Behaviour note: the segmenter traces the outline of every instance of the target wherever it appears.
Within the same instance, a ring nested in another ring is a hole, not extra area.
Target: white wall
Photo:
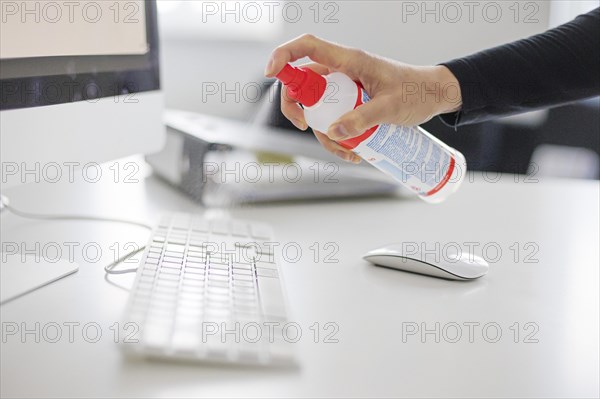
[[[267,34],[255,35],[260,37],[231,36],[219,39],[219,34],[209,35],[201,33],[175,34],[163,25],[162,40],[163,82],[169,107],[240,118],[247,118],[252,109],[254,92],[248,91],[246,98],[238,89],[239,101],[230,93],[223,101],[220,95],[203,96],[203,89],[208,85],[224,85],[233,90],[237,81],[240,87],[252,88],[261,79],[264,66],[273,47],[300,34],[307,32],[332,40],[410,63],[427,64],[437,63],[540,32],[549,26],[550,1],[485,1],[353,1],[319,2],[319,21],[315,24],[314,1],[297,2],[304,13],[297,23],[288,23],[282,14],[275,12],[273,27],[267,27]],[[336,11],[334,16],[338,23],[323,23],[325,13]],[[428,10],[439,10],[433,14],[422,15],[424,2]],[[498,6],[503,14],[497,19],[495,12]],[[203,19],[198,14],[197,21],[202,25]],[[456,15],[456,9],[461,9],[462,16]],[[473,10],[471,21],[469,15],[469,6]],[[171,22],[178,20],[171,15]]]

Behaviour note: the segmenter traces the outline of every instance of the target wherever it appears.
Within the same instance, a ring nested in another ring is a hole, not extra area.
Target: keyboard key
[[[157,235],[158,236],[154,236],[152,240],[153,240],[154,243],[157,243],[158,246],[161,243],[165,242],[166,238],[167,237],[163,236]]]
[[[234,279],[233,282],[233,286],[236,287],[248,287],[253,288],[254,286],[254,281],[246,281],[238,279]]]
[[[229,263],[229,257],[227,254],[217,253],[212,253],[209,258],[209,262],[212,264],[219,264],[228,265]]]
[[[192,257],[199,258],[201,262],[204,262],[206,259],[206,255],[204,252],[195,250],[190,248],[187,253],[187,257]]]
[[[205,279],[205,278],[204,274],[199,274],[191,273],[187,272],[186,274],[185,272],[185,279],[188,280],[200,280],[204,281]]]
[[[203,263],[193,262],[188,261],[184,264],[186,268],[190,267],[196,269],[203,269],[203,271],[206,267],[207,266]]]
[[[276,243],[272,243],[268,242],[270,243],[261,243],[256,247],[258,252],[258,255],[264,255],[267,257],[271,257],[275,253]],[[270,256],[267,255],[272,255]]]
[[[178,282],[167,278],[167,275],[162,275],[161,277],[156,280],[156,283],[157,287],[166,287],[170,288],[171,287],[175,287],[175,288],[179,285]]]
[[[184,253],[185,249],[185,245],[177,244],[172,244],[170,243],[166,245],[166,250],[168,251],[180,253]]]
[[[228,265],[218,264],[210,264],[209,267],[210,270],[218,270],[227,272],[227,275],[229,275],[229,271],[230,269]]]
[[[179,278],[179,273],[174,274],[172,273],[164,273],[164,271],[169,271],[169,269],[164,269],[161,274],[160,277],[161,281],[179,281],[180,277]]]
[[[163,260],[160,264],[161,266],[161,268],[167,267],[173,269],[181,269],[182,265],[182,262],[178,261]]]
[[[249,276],[253,275],[253,271],[251,267],[239,268],[234,265],[232,269],[234,276],[245,275]]]
[[[158,259],[160,258],[161,254],[160,252],[149,252],[147,256],[147,258],[151,258]]]
[[[164,302],[166,303],[175,301],[177,298],[177,293],[174,291],[164,292],[160,291],[156,291],[152,293],[152,298],[151,296],[152,301]]]
[[[189,273],[202,275],[204,276],[206,272],[205,271],[203,268],[194,268],[192,267],[190,268],[186,266],[185,270],[184,268],[186,274]]]
[[[197,292],[201,292],[204,288],[205,284],[205,280],[199,279],[187,279],[185,275],[184,274],[184,278],[182,282],[182,291]]]
[[[168,284],[173,282],[166,280],[160,280],[165,282],[167,284],[161,284],[157,281],[156,286],[155,284],[154,291],[155,293],[176,294],[178,290],[178,284]]]
[[[169,227],[172,220],[172,216],[167,214],[161,216],[158,224],[158,228],[167,228]]]
[[[241,301],[247,301],[252,299],[256,299],[258,298],[258,294],[256,288],[242,287],[238,286],[234,286],[233,291],[233,296],[235,299],[239,299]]]
[[[192,262],[204,264],[206,263],[206,259],[203,257],[192,256],[188,255],[186,259],[188,262]]]
[[[257,224],[251,226],[251,236],[257,239],[265,240],[270,238],[271,236],[271,230],[267,227],[263,225]]]
[[[232,235],[234,236],[241,237],[245,237],[249,235],[249,231],[248,226],[246,223],[238,221],[233,221],[231,225],[232,231]]]
[[[204,246],[207,240],[207,238],[193,237],[191,237],[189,241],[190,246],[194,247],[194,250],[204,251],[205,247]]]
[[[183,259],[184,257],[184,255],[182,253],[169,251],[165,251],[163,255],[165,257],[177,259],[178,261]]]
[[[191,228],[193,232],[200,232],[205,233],[209,231],[209,224],[207,220],[197,220],[192,223]]]
[[[264,262],[260,261],[256,261],[255,264],[257,269],[266,269],[277,270],[277,264],[275,263]]]
[[[212,267],[210,268],[209,269],[209,276],[215,276],[213,275],[229,277],[229,272],[230,271],[226,270],[219,269]]]
[[[260,253],[253,259],[254,263],[260,262],[264,263],[268,263],[275,264],[276,262],[274,254]]]
[[[209,255],[216,254],[219,252],[219,246],[217,242],[211,241],[207,241],[202,244],[203,249],[204,253]]]
[[[169,262],[173,263],[182,264],[183,262],[183,258],[179,256],[164,256],[163,258],[163,262]]]
[[[144,269],[141,273],[142,276],[149,276],[153,278],[156,272],[157,271],[153,270]]]
[[[233,281],[247,281],[252,282],[256,279],[255,278],[253,275],[249,274],[235,274],[233,278]]]
[[[153,283],[155,279],[154,275],[150,276],[151,275],[140,275],[139,282],[147,282],[151,284]]]
[[[158,265],[156,264],[150,264],[146,263],[141,266],[141,270],[147,270],[156,271],[158,269]]]
[[[203,292],[190,292],[186,291],[180,293],[180,299],[188,300],[189,301],[198,303],[202,303],[204,296]]]
[[[149,264],[158,265],[159,261],[159,259],[155,258],[147,258],[145,262],[147,264]]]
[[[256,273],[258,277],[278,278],[278,273],[276,269],[270,269],[256,267]]]
[[[201,245],[205,242],[203,241],[201,241],[199,245],[197,244],[192,244],[191,241],[193,240],[191,240],[189,245],[188,247],[188,251],[203,253],[204,251],[204,247]],[[192,239],[194,239],[194,241],[196,241],[194,236],[192,236]]]
[[[230,222],[225,220],[215,220],[211,221],[211,233],[219,235],[226,235],[230,234]]]
[[[235,271],[251,271],[253,270],[253,266],[252,264],[238,263],[233,263],[232,268]]]
[[[230,286],[228,278],[223,276],[218,276],[214,275],[216,276],[210,276],[209,280],[208,281],[208,286],[221,287],[227,288]]]
[[[168,238],[170,239],[175,238],[185,238],[189,236],[187,229],[183,229],[175,228],[168,234]]]

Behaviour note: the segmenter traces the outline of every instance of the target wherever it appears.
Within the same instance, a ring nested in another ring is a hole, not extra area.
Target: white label
[[[378,126],[370,136],[353,149],[354,152],[380,170],[396,179],[416,193],[422,196],[433,195],[448,183],[454,169],[457,165],[453,155],[451,149],[417,126],[411,127],[384,124]],[[362,90],[362,102],[364,103],[370,100],[366,92]]]

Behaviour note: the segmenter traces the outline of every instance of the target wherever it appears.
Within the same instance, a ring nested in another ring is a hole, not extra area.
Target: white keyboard
[[[292,346],[283,339],[282,329],[287,321],[285,305],[280,279],[281,274],[273,248],[272,231],[267,225],[236,220],[207,220],[195,215],[185,214],[164,215],[154,231],[141,260],[127,308],[124,322],[139,329],[133,342],[123,342],[123,349],[129,354],[152,357],[164,357],[223,363],[269,364],[293,363]]]

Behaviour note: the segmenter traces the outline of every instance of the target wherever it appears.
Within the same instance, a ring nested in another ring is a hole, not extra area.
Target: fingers
[[[307,63],[309,64],[298,65],[298,68],[308,68],[321,75],[327,75],[333,72],[330,68],[325,65],[324,65],[317,63]]]
[[[308,126],[305,120],[303,110],[299,106],[297,102],[288,97],[285,87],[282,86],[281,97],[281,110],[284,116],[299,129],[305,131],[308,127]],[[322,75],[330,74],[330,71],[328,67],[315,63],[303,65],[301,67],[309,68]]]
[[[323,147],[328,151],[341,158],[346,161],[358,164],[361,162],[361,158],[349,150],[343,147],[334,141],[330,140],[324,133],[314,130],[313,131],[316,137]]]
[[[308,126],[304,118],[304,113],[297,102],[289,98],[287,94],[286,89],[282,84],[281,87],[281,111],[283,115],[299,129],[305,131],[308,127]]]
[[[266,77],[274,77],[286,64],[297,60],[306,57],[333,70],[339,70],[345,72],[354,78],[354,71],[352,66],[360,63],[357,56],[361,51],[341,46],[324,40],[311,35],[306,34],[299,37],[276,48],[271,55],[270,59],[265,70]]]
[[[355,137],[360,135],[372,127],[377,125],[391,117],[388,113],[390,108],[390,100],[383,96],[374,98],[368,102],[343,115],[328,128],[327,136],[332,140],[341,141]]]

